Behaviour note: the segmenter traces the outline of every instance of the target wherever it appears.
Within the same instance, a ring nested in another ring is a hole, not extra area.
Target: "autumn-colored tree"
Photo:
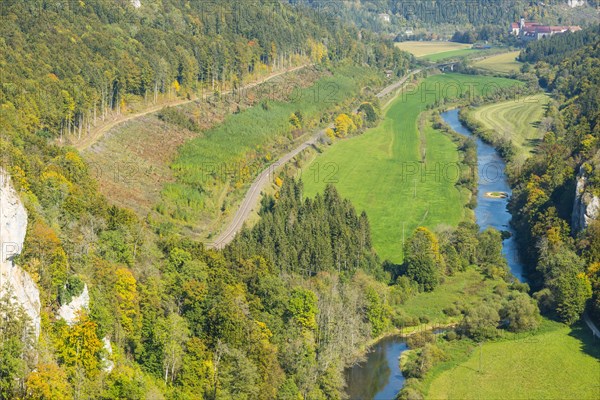
[[[354,122],[348,115],[344,114],[340,114],[335,120],[334,124],[335,126],[335,132],[337,137],[344,137],[353,132],[357,128]]]
[[[140,327],[139,314],[139,300],[137,290],[136,280],[131,271],[126,268],[118,268],[116,272],[115,293],[117,301],[117,307],[119,320],[126,336],[131,338],[137,335]]]
[[[314,292],[307,289],[296,288],[291,292],[288,308],[291,318],[306,329],[313,330],[316,328],[316,315],[318,310],[317,303],[317,298]]]
[[[412,279],[419,283],[427,291],[431,291],[438,285],[442,266],[442,259],[439,250],[439,244],[437,239],[433,233],[424,227],[418,227],[415,231],[412,237],[405,243],[404,250],[405,257],[404,262],[406,274]]]
[[[69,374],[75,374],[78,368],[82,368],[87,376],[92,377],[96,375],[99,371],[103,347],[102,343],[97,336],[97,324],[89,319],[85,314],[81,312],[76,323],[70,327],[64,322],[59,328],[56,338],[55,346],[56,346],[59,363],[65,366]]]
[[[73,398],[72,391],[67,378],[67,374],[57,364],[38,364],[35,371],[29,374],[26,381],[26,391],[28,399],[41,400],[69,400]]]

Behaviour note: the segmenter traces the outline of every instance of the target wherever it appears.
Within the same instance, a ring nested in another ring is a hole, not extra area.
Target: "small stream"
[[[458,117],[459,109],[454,109],[441,114],[442,119],[456,132],[465,136],[474,137],[477,147],[479,180],[478,185],[478,201],[475,211],[476,221],[482,230],[492,227],[500,231],[510,231],[511,237],[503,241],[503,252],[513,275],[520,281],[525,281],[523,265],[519,258],[514,231],[510,225],[511,215],[507,208],[508,202],[512,193],[504,172],[506,165],[494,148],[473,135],[460,121]],[[347,392],[351,400],[394,400],[396,395],[403,387],[405,379],[402,375],[399,365],[399,357],[408,348],[403,338],[397,336],[383,339],[373,346],[370,350],[365,361],[346,370]],[[486,193],[501,192],[509,195],[504,198],[496,198],[486,197]]]

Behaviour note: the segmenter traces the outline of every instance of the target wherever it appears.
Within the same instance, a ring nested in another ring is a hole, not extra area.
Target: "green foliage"
[[[244,229],[224,251],[231,260],[237,257],[247,258],[258,254],[284,271],[291,271],[302,274],[313,275],[322,271],[337,271],[344,274],[352,274],[360,269],[370,272],[377,276],[382,276],[382,271],[374,251],[371,247],[370,230],[366,214],[358,215],[350,202],[341,198],[336,189],[331,185],[326,188],[323,195],[318,195],[313,199],[303,200],[303,184],[292,179],[286,179],[278,195],[278,201],[270,208],[263,208],[261,220],[251,229]],[[267,200],[265,204],[274,204]]]
[[[189,118],[178,109],[173,107],[166,107],[160,111],[157,115],[159,119],[165,122],[188,130],[194,132],[200,132],[200,128],[194,121]]]
[[[367,290],[366,296],[367,304],[366,316],[371,325],[372,336],[376,337],[380,335],[388,325],[390,321],[388,316],[389,312],[384,303],[375,289],[371,287]]]
[[[317,326],[316,321],[316,315],[318,310],[317,305],[317,297],[313,291],[301,289],[295,289],[291,292],[288,306],[288,310],[291,319],[297,322],[302,328],[310,330],[315,330]]]
[[[416,229],[413,235],[405,244],[404,252],[405,256],[404,269],[408,277],[419,283],[425,291],[431,291],[438,285],[441,274],[442,260],[439,250],[439,246],[438,241],[434,234],[426,228],[420,227]]]
[[[77,297],[83,292],[85,284],[79,276],[74,275],[67,278],[67,281],[64,287],[60,288],[59,293],[59,301],[61,305],[69,304],[73,297]]]
[[[508,326],[507,330],[514,332],[519,332],[536,329],[539,325],[541,319],[537,305],[527,293],[516,293],[510,297],[508,301],[500,311],[501,318],[505,321]]]
[[[477,341],[494,338],[498,335],[498,326],[500,321],[500,317],[497,310],[493,305],[483,303],[466,311],[464,317],[457,328],[458,332]]]
[[[33,347],[34,338],[30,320],[23,308],[18,305],[5,291],[5,287],[1,287],[2,295],[0,298],[0,331],[0,399],[9,399],[18,397],[21,391],[20,384],[32,365]]]
[[[563,321],[571,325],[578,321],[586,306],[587,301],[592,297],[592,289],[591,284],[587,276],[583,273],[577,273],[571,270],[561,273],[559,277],[552,281],[549,286],[553,293],[556,304],[556,311]]]

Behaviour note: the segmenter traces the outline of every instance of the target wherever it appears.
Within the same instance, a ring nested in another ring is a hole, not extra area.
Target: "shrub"
[[[406,342],[409,348],[413,349],[415,348],[419,348],[424,346],[428,343],[434,343],[436,339],[435,335],[430,331],[424,331],[418,332],[413,334],[407,338]]]
[[[64,305],[69,304],[73,298],[79,296],[83,292],[85,285],[79,276],[74,275],[67,278],[67,281],[63,287],[59,291],[59,304]]]

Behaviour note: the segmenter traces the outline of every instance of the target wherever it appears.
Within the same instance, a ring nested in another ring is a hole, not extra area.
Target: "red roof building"
[[[534,22],[527,22],[522,18],[520,22],[513,22],[510,27],[512,34],[519,36],[523,39],[528,40],[538,40],[556,34],[563,33],[568,31],[573,32],[579,31],[582,29],[578,26],[552,26],[544,25]]]

